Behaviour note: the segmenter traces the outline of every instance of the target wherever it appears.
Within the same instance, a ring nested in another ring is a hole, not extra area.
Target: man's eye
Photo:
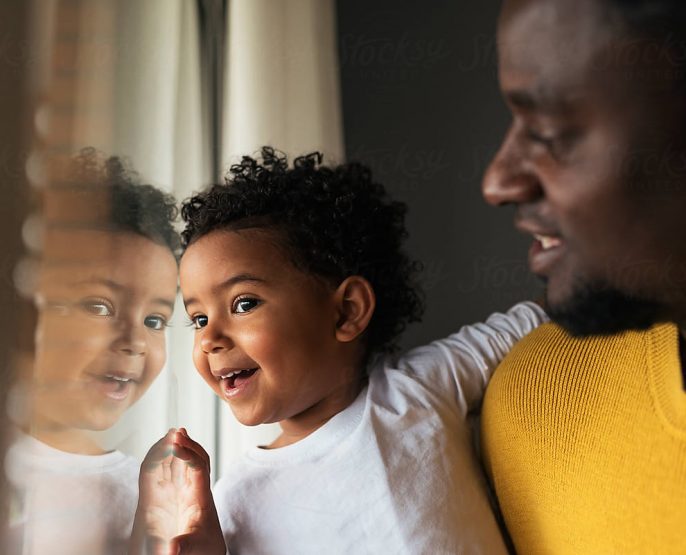
[[[258,299],[243,297],[245,298],[240,298],[235,301],[233,307],[233,313],[244,313],[248,312],[253,309],[261,303]]]
[[[194,328],[196,329],[200,329],[206,326],[207,326],[208,321],[208,317],[205,315],[198,315],[191,318],[191,322]]]
[[[149,315],[144,320],[144,325],[149,328],[155,330],[160,330],[164,329],[167,325],[167,320],[165,317],[158,315]]]
[[[543,134],[530,128],[526,128],[526,138],[532,142],[543,146],[554,159],[563,159],[569,154],[577,143],[581,135],[580,129],[572,128],[562,132],[550,135]]]
[[[112,305],[105,301],[101,300],[85,299],[80,302],[79,305],[81,309],[90,314],[96,316],[105,317],[114,316],[114,309]]]
[[[541,144],[546,147],[550,149],[554,146],[557,139],[555,136],[545,136],[532,129],[528,128],[526,131],[526,135],[529,140],[533,142]]]

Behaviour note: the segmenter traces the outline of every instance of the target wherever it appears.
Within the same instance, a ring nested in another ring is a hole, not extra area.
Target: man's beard
[[[562,303],[547,306],[546,310],[553,321],[565,328],[572,335],[578,337],[594,335],[609,335],[628,330],[645,330],[660,320],[661,306],[655,301],[641,298],[622,292],[602,282],[585,283],[578,282],[570,299]]]

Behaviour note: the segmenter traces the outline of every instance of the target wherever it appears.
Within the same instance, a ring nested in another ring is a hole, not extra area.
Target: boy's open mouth
[[[220,380],[225,388],[232,389],[238,388],[256,373],[259,368],[251,368],[249,369],[245,369],[232,371],[224,375],[219,376]]]
[[[114,400],[120,401],[127,398],[132,388],[137,382],[133,378],[112,374],[105,375],[96,377],[99,383],[99,387],[106,396]]]

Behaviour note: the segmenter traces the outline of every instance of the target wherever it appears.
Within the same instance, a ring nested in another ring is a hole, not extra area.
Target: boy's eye
[[[232,309],[234,313],[244,313],[248,312],[260,304],[260,302],[258,299],[243,297],[245,298],[240,298],[235,301]]]
[[[208,321],[208,317],[205,315],[198,315],[191,318],[191,322],[195,329],[200,329],[206,326],[207,326]]]
[[[148,315],[144,320],[144,325],[149,328],[155,330],[161,330],[165,328],[167,324],[167,320],[165,317],[158,315]]]
[[[114,316],[114,308],[109,302],[99,299],[84,299],[79,304],[82,310],[92,315],[102,317]]]

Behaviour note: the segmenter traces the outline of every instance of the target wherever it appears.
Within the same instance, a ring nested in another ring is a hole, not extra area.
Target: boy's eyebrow
[[[156,298],[151,301],[156,304],[160,304],[168,308],[172,311],[174,310],[174,305],[176,304],[172,301],[159,297],[161,298]]]
[[[93,278],[83,279],[76,281],[71,282],[70,285],[75,286],[98,284],[103,285],[114,290],[119,291],[125,288],[122,285],[112,280],[104,278],[97,278]]]
[[[238,283],[247,282],[266,283],[266,280],[249,273],[242,273],[230,277],[220,283],[216,287],[216,289],[224,289],[232,286]]]
[[[248,282],[259,283],[267,283],[267,280],[248,273],[242,273],[230,277],[220,283],[213,289],[217,291],[228,288],[238,283]],[[187,307],[197,301],[196,297],[183,298],[184,306]]]
[[[126,288],[113,280],[101,278],[94,278],[90,279],[79,280],[71,283],[72,286],[78,286],[96,284],[103,285],[115,291],[121,291]],[[156,304],[160,304],[168,308],[173,311],[174,307],[174,300],[167,299],[159,297],[152,299],[152,303]]]

